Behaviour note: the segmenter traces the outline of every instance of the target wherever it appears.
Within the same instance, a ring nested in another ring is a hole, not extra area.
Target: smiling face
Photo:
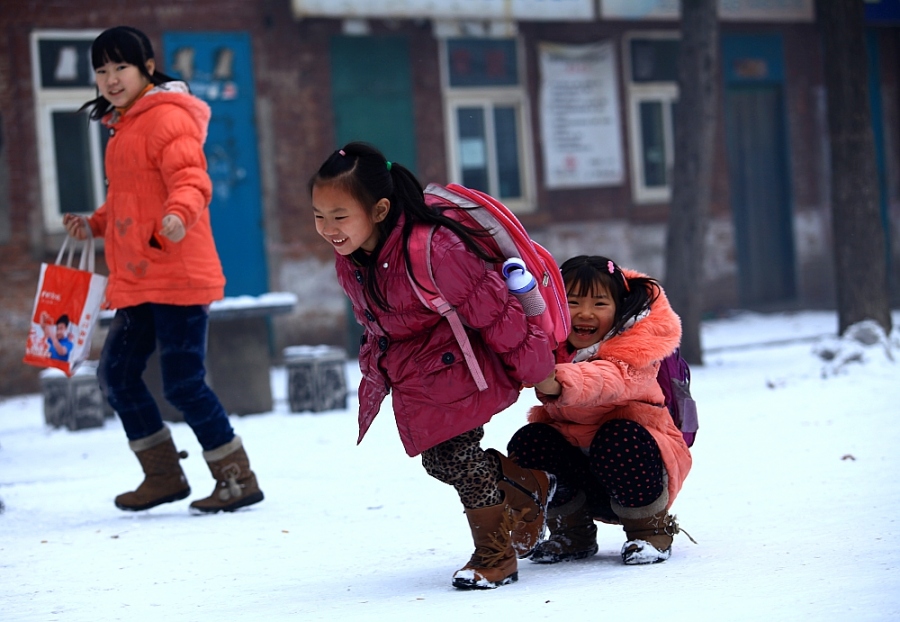
[[[572,326],[568,339],[569,343],[576,349],[583,349],[600,342],[612,328],[615,322],[616,304],[608,289],[601,284],[595,284],[586,295],[582,296],[573,295],[575,290],[571,290],[567,297]]]
[[[312,188],[312,202],[317,231],[340,254],[346,256],[361,248],[369,253],[374,250],[379,240],[379,231],[377,224],[385,218],[390,208],[390,202],[386,199],[380,199],[370,212],[350,194],[335,184],[318,184]]]
[[[127,108],[135,101],[150,82],[146,75],[135,65],[124,62],[109,61],[95,68],[95,75],[98,89],[101,95],[114,106],[118,108]],[[147,61],[147,70],[151,75],[155,69],[155,64],[152,59]]]

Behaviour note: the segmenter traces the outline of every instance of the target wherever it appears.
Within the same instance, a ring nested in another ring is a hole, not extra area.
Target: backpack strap
[[[408,241],[408,247],[412,271],[406,271],[413,290],[424,305],[447,319],[464,356],[467,365],[479,391],[487,390],[487,384],[461,320],[453,306],[442,296],[433,276],[431,249],[435,227],[414,226]],[[421,283],[436,293],[424,292],[417,283]]]

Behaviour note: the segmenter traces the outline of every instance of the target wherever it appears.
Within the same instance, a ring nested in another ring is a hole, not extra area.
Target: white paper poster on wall
[[[568,188],[618,185],[624,182],[621,122],[615,66],[615,48],[612,42],[573,46],[545,43],[540,44],[541,94],[541,126],[545,180],[548,188]]]

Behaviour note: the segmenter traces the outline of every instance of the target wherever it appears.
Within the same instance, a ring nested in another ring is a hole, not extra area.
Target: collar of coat
[[[183,108],[190,116],[197,126],[201,133],[203,142],[205,142],[209,122],[211,115],[211,110],[208,104],[190,93],[189,87],[185,82],[175,80],[156,85],[136,100],[128,110],[127,118],[133,118],[161,104],[172,104]],[[122,120],[123,116],[118,110],[114,110],[103,118],[103,123],[110,128]]]

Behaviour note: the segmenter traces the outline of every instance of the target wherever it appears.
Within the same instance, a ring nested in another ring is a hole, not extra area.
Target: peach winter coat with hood
[[[651,434],[659,447],[668,478],[668,508],[672,504],[693,464],[691,454],[664,403],[664,397],[656,379],[660,361],[674,351],[681,339],[681,320],[673,311],[662,290],[648,313],[624,331],[601,342],[598,351],[587,361],[571,363],[575,355],[567,344],[562,344],[557,352],[556,379],[563,386],[559,397],[539,396],[542,404],[531,409],[528,421],[546,423],[558,429],[574,446],[587,449],[601,425],[613,419],[629,419],[641,425]],[[629,270],[622,270],[627,279],[645,275]]]
[[[146,303],[185,305],[208,304],[223,297],[225,280],[213,238],[208,207],[213,193],[203,149],[210,117],[209,105],[189,93],[184,82],[174,81],[157,85],[140,98],[123,114],[115,110],[102,120],[111,129],[105,160],[108,187],[106,201],[89,219],[92,234],[104,237],[106,259],[110,272],[106,295],[106,307],[121,308]],[[158,234],[164,215],[177,215],[185,225],[186,236],[177,244]]]

